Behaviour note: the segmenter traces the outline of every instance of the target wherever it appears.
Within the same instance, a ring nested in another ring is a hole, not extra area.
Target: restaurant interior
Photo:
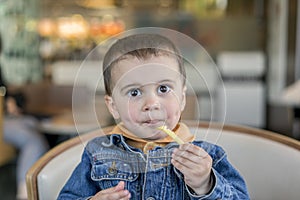
[[[197,69],[201,74],[195,75],[192,67],[187,69],[188,82],[191,86],[187,96],[187,106],[182,116],[184,120],[212,121],[252,127],[275,132],[300,141],[300,42],[299,38],[300,34],[300,6],[297,0],[284,1],[280,0],[155,0],[151,1],[127,0],[0,0],[0,35],[2,39],[0,59],[2,78],[6,84],[0,103],[4,105],[5,93],[22,92],[26,97],[25,112],[39,120],[39,130],[47,139],[51,148],[79,134],[88,132],[99,126],[106,127],[115,123],[104,103],[104,90],[102,84],[97,82],[100,76],[101,61],[97,55],[103,54],[101,46],[107,48],[106,41],[114,36],[126,31],[138,28],[155,27],[174,30],[189,37],[204,49],[200,56],[192,47],[186,46],[184,50],[198,61]],[[18,150],[3,140],[3,133],[0,133],[0,199],[16,199],[16,170]],[[84,108],[88,103],[94,106],[96,118],[90,116],[89,110]],[[74,115],[74,89],[76,85],[76,101],[81,105]],[[1,109],[1,125],[5,116],[5,109]]]

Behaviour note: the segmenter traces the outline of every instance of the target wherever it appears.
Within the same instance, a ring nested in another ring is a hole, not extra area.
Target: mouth
[[[144,126],[157,127],[161,125],[165,124],[165,122],[161,120],[150,119],[152,120],[148,120],[142,121],[142,125]]]
[[[141,132],[142,130],[144,137],[145,135],[144,139],[150,140],[154,140],[161,139],[166,136],[166,134],[158,129],[158,127],[160,127],[166,125],[166,121],[165,120],[157,119],[146,119],[140,122],[140,124]]]

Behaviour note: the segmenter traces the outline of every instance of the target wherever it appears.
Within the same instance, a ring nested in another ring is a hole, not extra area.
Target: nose
[[[159,110],[160,108],[160,106],[159,97],[158,97],[155,95],[150,95],[146,97],[142,110],[145,111]]]

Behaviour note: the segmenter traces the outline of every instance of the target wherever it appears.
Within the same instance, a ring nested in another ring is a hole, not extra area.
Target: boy
[[[113,130],[110,135],[96,138],[89,142],[85,149],[81,161],[62,190],[58,199],[109,199],[113,200],[128,199],[168,199],[172,200],[201,199],[249,199],[246,187],[242,178],[227,160],[225,152],[219,147],[205,142],[196,141],[185,124],[179,122],[181,114],[185,106],[186,77],[182,59],[173,43],[165,37],[155,34],[138,34],[123,38],[114,43],[106,54],[103,63],[103,72],[106,92],[105,101],[108,108],[113,117],[120,122]],[[174,131],[185,143],[178,146],[169,135],[157,129],[161,126],[165,126]]]

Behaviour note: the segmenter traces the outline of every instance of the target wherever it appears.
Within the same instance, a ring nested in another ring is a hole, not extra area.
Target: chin
[[[156,133],[151,136],[144,139],[148,140],[160,140],[165,138],[167,136],[165,134],[157,133]]]

